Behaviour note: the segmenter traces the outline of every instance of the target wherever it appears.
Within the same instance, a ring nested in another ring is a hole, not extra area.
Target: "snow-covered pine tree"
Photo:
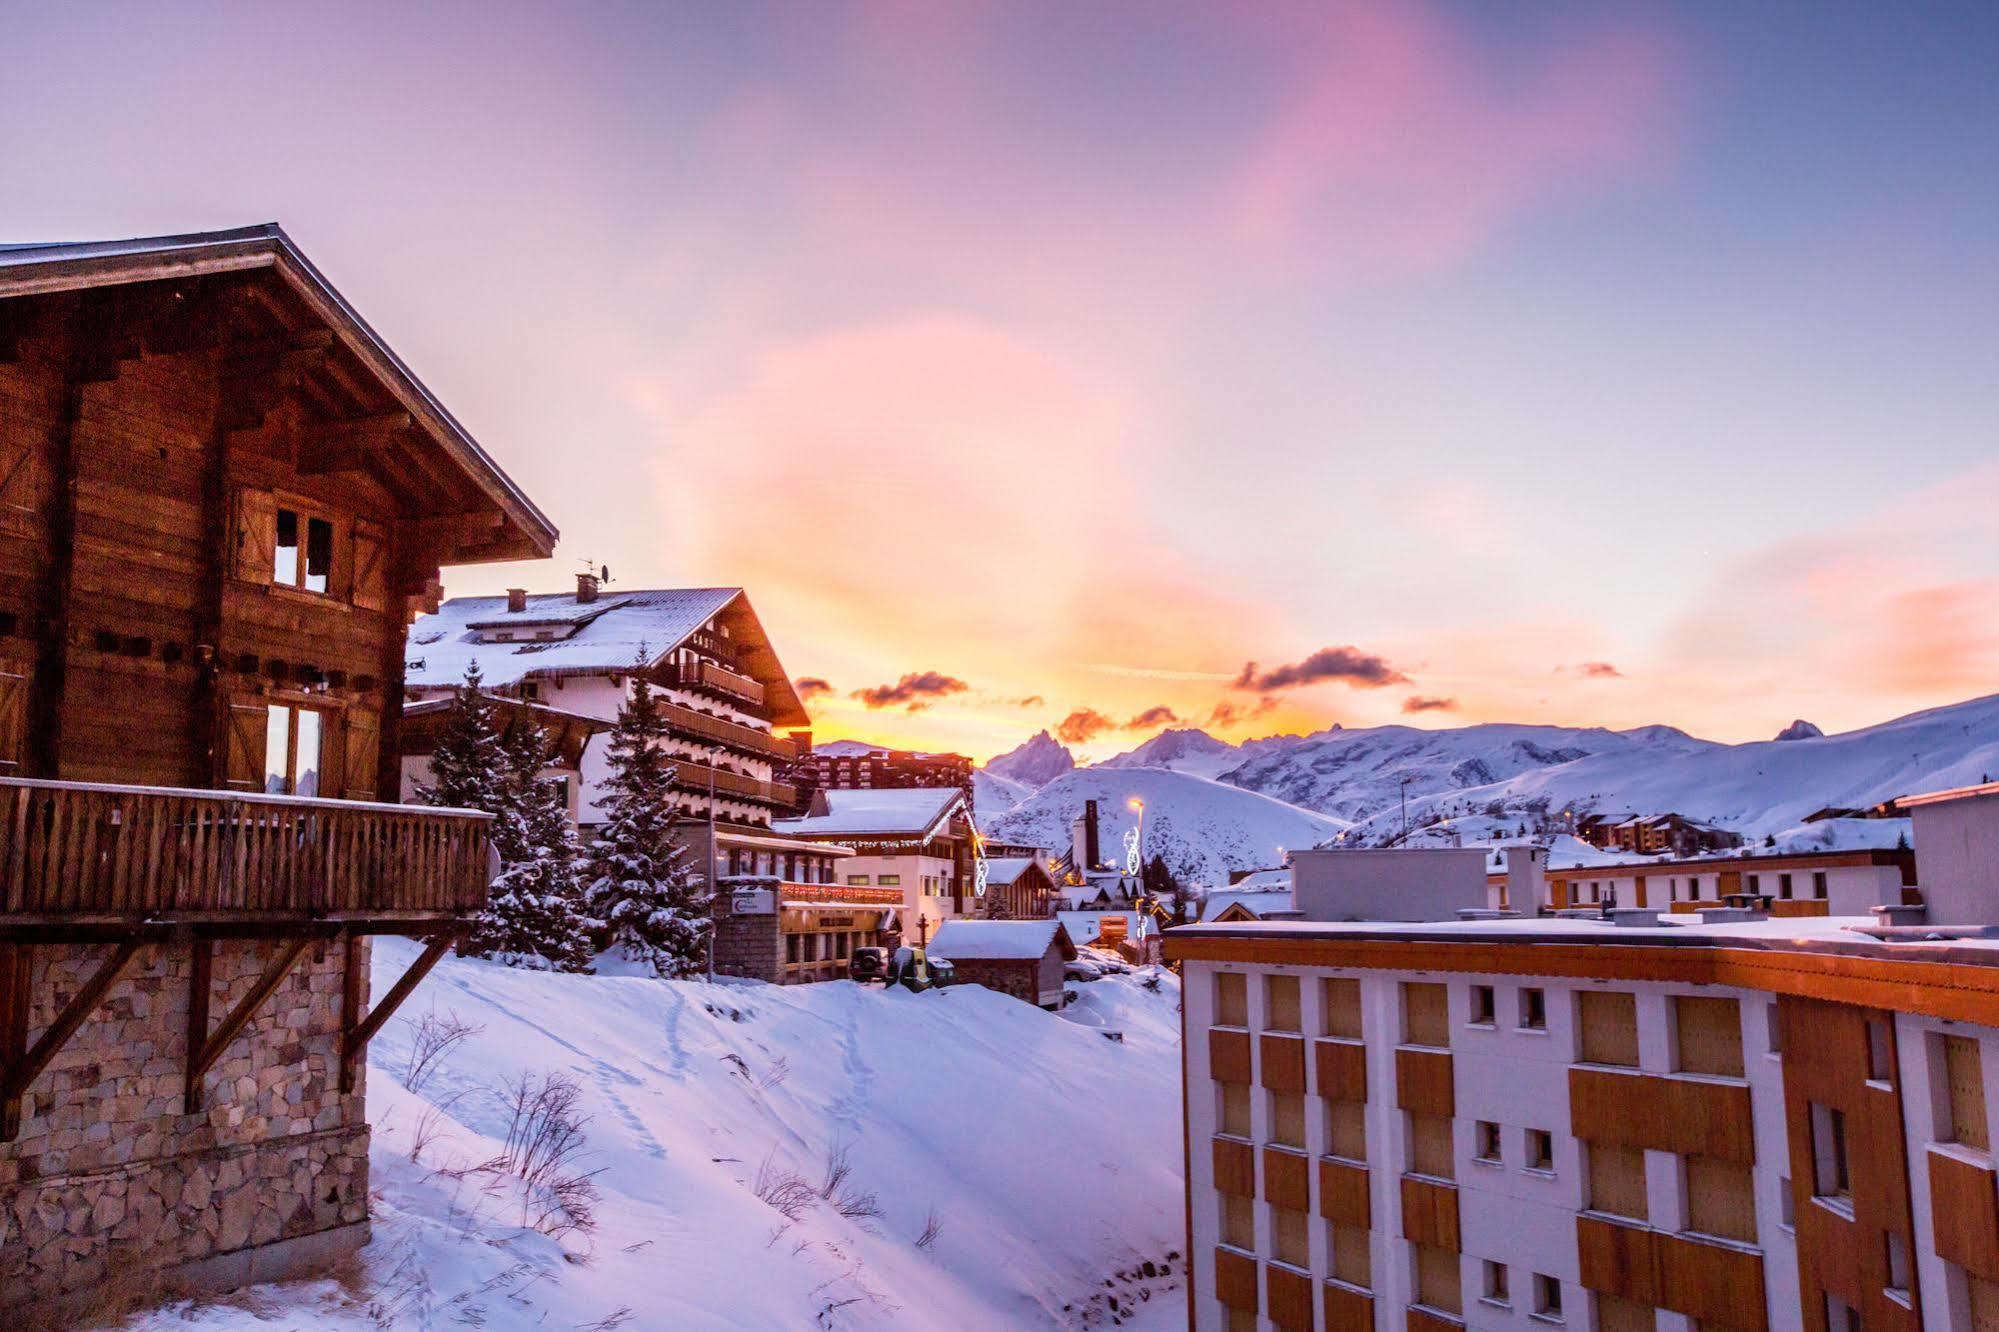
[[[587,971],[592,953],[589,940],[590,923],[584,914],[580,854],[558,785],[538,780],[550,752],[546,733],[529,721],[516,721],[499,736],[498,745],[506,759],[506,789],[491,834],[503,866],[489,889],[487,904],[461,951],[468,955],[491,958],[516,966],[563,971]]]
[[[667,727],[643,670],[634,672],[632,691],[622,707],[607,749],[608,771],[598,803],[608,817],[592,855],[589,895],[590,910],[612,930],[612,945],[631,961],[648,965],[662,978],[684,977],[702,970],[712,926],[712,896],[703,877],[673,836],[671,786],[675,771],[662,749]]]
[[[483,691],[481,671],[476,661],[469,665],[441,728],[431,762],[432,782],[418,787],[417,794],[421,803],[439,807],[478,809],[497,814],[505,801],[510,778],[508,759],[500,740],[496,705]]]

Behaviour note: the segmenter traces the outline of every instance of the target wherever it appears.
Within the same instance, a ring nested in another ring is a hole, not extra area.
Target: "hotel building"
[[[1912,799],[1923,923],[1885,926],[1871,916],[1775,917],[1723,908],[1683,914],[1625,908],[1612,918],[1504,917],[1476,909],[1415,922],[1300,920],[1201,924],[1168,932],[1167,956],[1184,964],[1190,1327],[1201,1329],[1810,1329],[1814,1332],[1999,1327],[1999,1206],[1989,1132],[1999,1065],[1999,785]],[[1908,918],[1898,891],[1880,918]]]

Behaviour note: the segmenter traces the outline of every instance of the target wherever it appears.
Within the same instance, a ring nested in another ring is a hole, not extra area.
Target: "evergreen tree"
[[[684,977],[702,970],[713,924],[709,886],[673,835],[671,786],[675,771],[662,750],[667,727],[643,670],[634,673],[632,690],[621,710],[607,750],[608,771],[598,803],[608,817],[591,859],[590,909],[611,929],[613,943],[629,960],[646,963],[662,978]]]
[[[587,971],[591,953],[588,936],[591,923],[584,917],[580,856],[559,785],[538,780],[549,755],[549,742],[540,727],[524,721],[509,726],[497,742],[507,761],[505,796],[495,814],[492,837],[503,868],[489,888],[487,905],[461,951],[472,956],[489,957],[517,966],[566,971]]]
[[[431,761],[432,784],[417,787],[419,801],[430,806],[475,809],[497,814],[505,801],[509,777],[508,758],[500,742],[496,705],[483,691],[480,669],[476,661],[470,664],[443,723]]]
[[[1142,865],[1141,881],[1144,893],[1158,901],[1178,895],[1179,884],[1168,868],[1162,854],[1157,853]]]

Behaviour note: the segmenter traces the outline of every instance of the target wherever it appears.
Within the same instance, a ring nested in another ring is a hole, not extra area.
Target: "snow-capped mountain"
[[[1014,808],[1033,794],[1035,787],[977,768],[972,775],[974,817],[982,827],[989,821]]]
[[[1159,854],[1182,884],[1225,885],[1229,871],[1276,867],[1288,850],[1312,847],[1346,829],[1346,822],[1191,774],[1156,768],[1108,768],[1099,766],[1075,770],[1050,782],[985,829],[997,839],[1066,848],[1071,824],[1089,798],[1099,801],[1102,852],[1107,859],[1121,858],[1124,832],[1136,821],[1129,804],[1134,797],[1144,803],[1143,858]]]
[[[1070,751],[1043,729],[1018,747],[989,761],[984,768],[987,772],[1032,787],[1039,787],[1074,769],[1076,765]]]
[[[1804,719],[1796,719],[1774,737],[1775,741],[1789,741],[1822,738],[1825,734],[1818,726]]]
[[[1674,811],[1758,838],[1797,827],[1805,815],[1827,807],[1864,808],[1901,795],[1981,783],[1999,775],[1999,695],[1925,711],[1842,734],[1726,745],[1695,741],[1605,747],[1571,761],[1537,766],[1488,783],[1419,794],[1412,787],[1408,813],[1412,825],[1468,814],[1494,817],[1501,825],[1563,811],[1617,815]],[[1380,807],[1356,832],[1372,842],[1394,835],[1401,817],[1391,788],[1375,797]]]
[[[1213,778],[1241,764],[1244,758],[1242,750],[1199,729],[1183,728],[1164,730],[1133,749],[1095,765],[1100,768],[1161,768]]]
[[[1258,744],[1239,765],[1220,774],[1220,779],[1306,808],[1352,820],[1364,820],[1399,807],[1405,790],[1412,808],[1422,799],[1466,791],[1601,754],[1633,754],[1646,763],[1717,747],[1670,727],[1654,726],[1633,731],[1494,723],[1434,731],[1398,725],[1323,732],[1280,745]]]

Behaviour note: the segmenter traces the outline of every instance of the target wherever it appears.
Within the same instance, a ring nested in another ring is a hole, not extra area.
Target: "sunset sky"
[[[745,585],[794,676],[815,680],[817,732],[989,756],[1045,725],[1104,756],[1177,719],[1234,738],[1339,722],[1673,724],[1722,740],[1765,738],[1797,715],[1838,730],[1999,687],[1999,4],[1513,4],[817,3],[552,6],[23,6],[0,0],[0,240],[94,239],[279,221],[563,530],[553,562],[446,571],[449,594],[565,586],[582,559],[609,564],[621,586]]]

